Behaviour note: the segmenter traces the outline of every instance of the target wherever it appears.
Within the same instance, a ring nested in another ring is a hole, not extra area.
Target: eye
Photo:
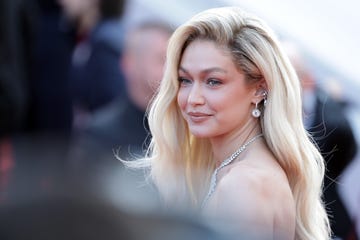
[[[178,80],[181,86],[189,85],[193,82],[192,81],[184,77],[179,77]]]
[[[222,82],[220,80],[212,78],[211,78],[207,80],[207,84],[211,86],[217,86],[221,84]]]

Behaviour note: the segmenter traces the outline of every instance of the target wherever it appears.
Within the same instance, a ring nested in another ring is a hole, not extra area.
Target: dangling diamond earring
[[[252,111],[252,115],[255,119],[256,118],[260,117],[261,113],[261,112],[258,108],[258,102],[257,104],[256,102],[255,107]]]

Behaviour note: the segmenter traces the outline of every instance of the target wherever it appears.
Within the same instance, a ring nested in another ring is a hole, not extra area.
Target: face
[[[68,18],[72,20],[76,20],[77,19],[83,15],[92,8],[96,8],[98,3],[98,0],[58,0],[58,3],[62,6],[63,10]]]
[[[135,91],[137,92],[141,90],[142,94],[153,94],[158,87],[162,78],[165,60],[167,43],[170,36],[170,33],[157,29],[147,29],[138,33],[132,37],[132,45],[131,50],[124,54],[122,67],[126,75],[128,81],[129,91]]]
[[[229,53],[222,49],[216,46],[214,42],[203,40],[194,40],[184,51],[179,68],[179,89],[177,97],[178,104],[192,134],[198,137],[207,137],[211,138],[233,133],[241,130],[247,122],[254,121],[251,115],[255,100],[255,87],[248,86],[245,82],[245,75],[236,68]]]
[[[161,30],[153,30],[149,31],[145,37],[149,45],[143,53],[144,53],[142,57],[141,64],[141,68],[143,66],[141,79],[146,80],[147,82],[146,86],[148,86],[152,91],[158,87],[162,78],[163,74],[163,70],[165,62],[167,44],[170,34],[165,32]]]

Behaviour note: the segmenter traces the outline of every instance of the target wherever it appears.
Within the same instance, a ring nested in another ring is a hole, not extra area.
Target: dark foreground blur
[[[2,182],[0,210],[0,239],[4,240],[31,239],[51,239],[55,240],[66,239],[88,240],[95,239],[137,239],[224,239],[191,212],[174,214],[162,211],[159,202],[156,192],[151,185],[146,183],[143,174],[124,169],[122,163],[114,158],[105,159],[101,167],[89,164],[78,167],[66,163],[67,146],[65,141],[48,138],[33,138],[31,142],[24,139],[17,139],[11,142],[13,162],[11,170],[7,175],[8,179]]]

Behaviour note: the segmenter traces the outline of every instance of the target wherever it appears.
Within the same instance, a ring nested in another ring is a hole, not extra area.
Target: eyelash
[[[206,83],[211,86],[217,86],[221,84],[222,82],[220,80],[212,78],[211,78],[207,80]]]
[[[223,83],[219,80],[214,78],[210,78],[206,80],[206,84],[210,86],[210,87],[214,87],[219,85]],[[190,80],[184,77],[179,77],[178,80],[181,86],[182,85],[188,85],[192,83],[192,80]]]
[[[178,80],[180,84],[181,85],[185,85],[191,83],[191,80],[188,79],[183,77],[179,77]]]

